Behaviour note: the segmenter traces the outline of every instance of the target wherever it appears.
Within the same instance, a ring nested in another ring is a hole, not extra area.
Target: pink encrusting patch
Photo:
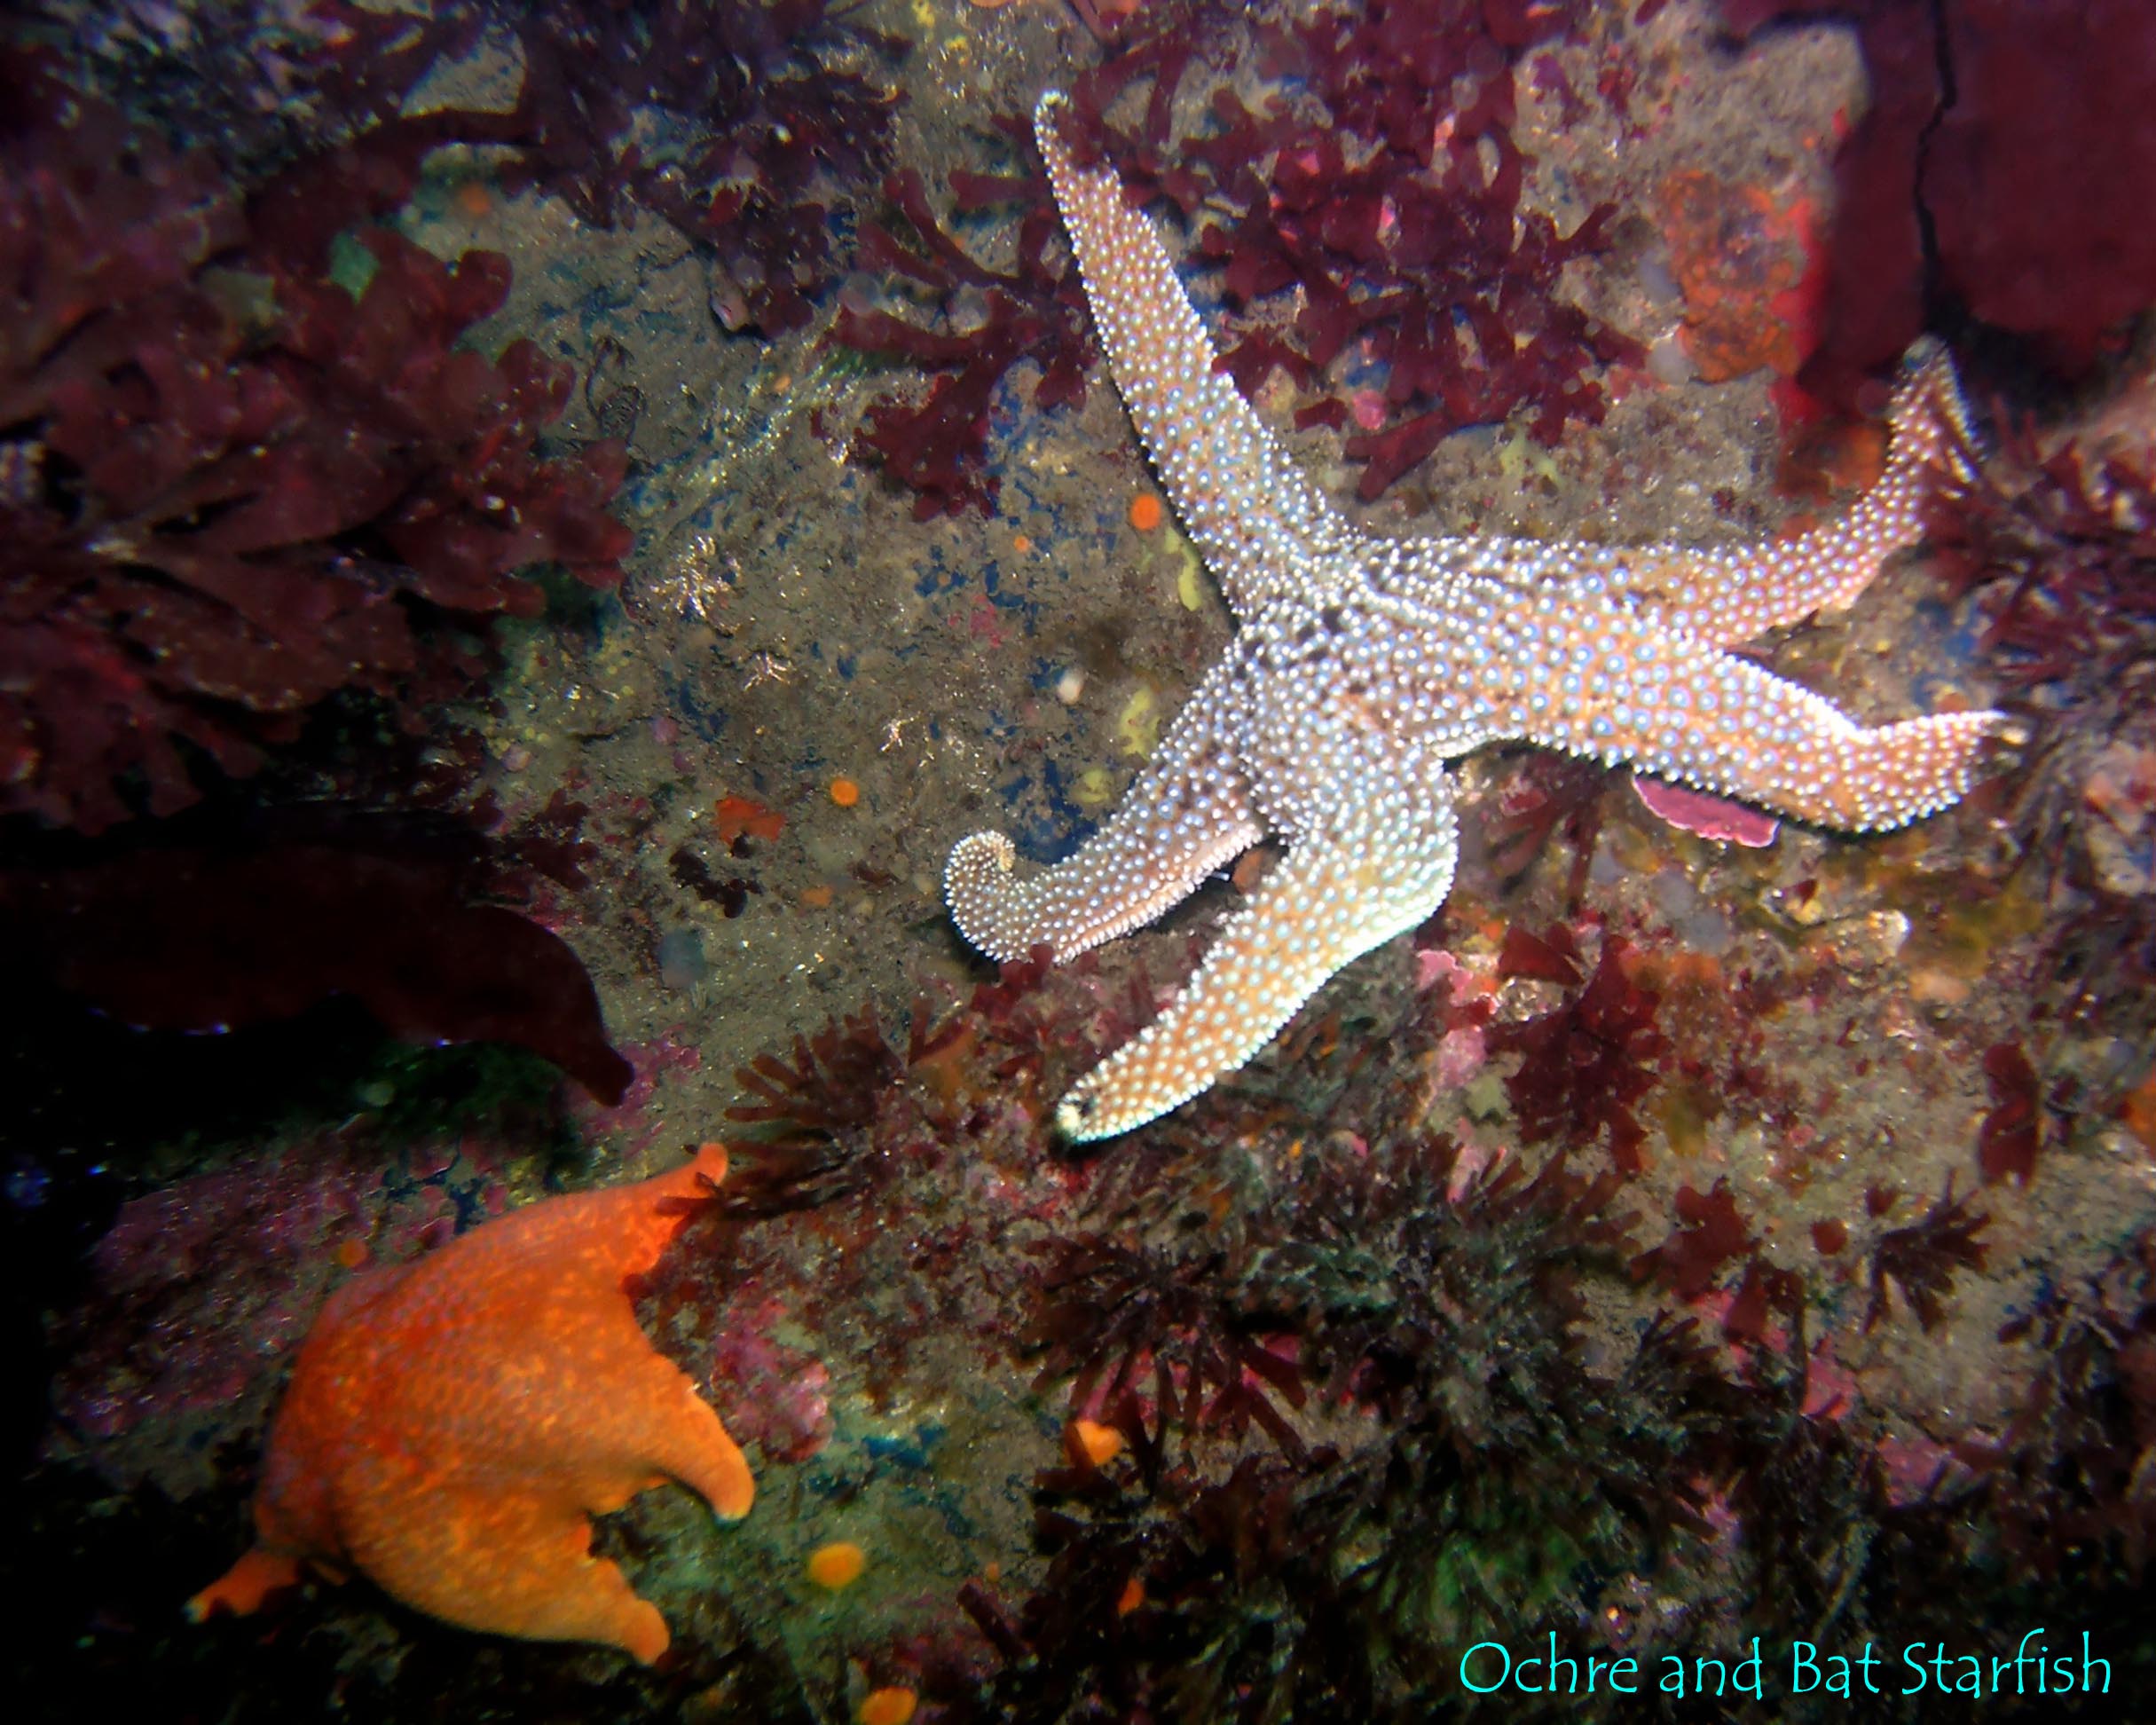
[[[1664,780],[1634,775],[1632,781],[1635,792],[1648,809],[1672,826],[1710,839],[1758,849],[1772,844],[1778,834],[1779,822],[1775,817],[1748,806]]]

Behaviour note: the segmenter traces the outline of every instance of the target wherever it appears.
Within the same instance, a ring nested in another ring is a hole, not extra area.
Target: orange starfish
[[[358,1568],[408,1605],[467,1627],[533,1639],[585,1641],[617,1646],[648,1664],[666,1649],[670,1634],[658,1610],[635,1594],[615,1563],[590,1556],[591,1516],[618,1510],[633,1496],[671,1477],[693,1488],[728,1520],[749,1511],[755,1486],[742,1453],[687,1375],[654,1351],[637,1326],[624,1281],[648,1270],[727,1170],[724,1146],[706,1144],[690,1165],[640,1184],[544,1201],[488,1223],[426,1258],[361,1275],[330,1299],[306,1341],[272,1428],[254,1508],[257,1545],[187,1605],[197,1622],[219,1607],[246,1613],[309,1566],[334,1581]]]

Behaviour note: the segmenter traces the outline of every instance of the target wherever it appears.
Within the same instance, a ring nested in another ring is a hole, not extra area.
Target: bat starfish
[[[1722,550],[1542,543],[1503,537],[1377,538],[1350,524],[1307,481],[1224,374],[1159,236],[1106,167],[1081,167],[1063,133],[1066,99],[1051,91],[1035,111],[1035,132],[1115,382],[1168,497],[1224,595],[1239,627],[1112,818],[1068,860],[1027,879],[1015,875],[1013,846],[996,831],[966,837],[950,855],[944,886],[954,920],[976,948],[1007,960],[1045,942],[1062,959],[1152,921],[1252,844],[1276,835],[1288,849],[1156,1020],[1076,1083],[1058,1107],[1058,1129],[1081,1141],[1120,1134],[1176,1107],[1249,1059],[1342,965],[1426,920],[1448,895],[1458,853],[1452,761],[1489,743],[1518,739],[1601,760],[1848,832],[1890,829],[1954,804],[1979,775],[1988,742],[2011,730],[1996,711],[1942,713],[1868,729],[1819,696],[1727,650],[1765,630],[1850,603],[1891,553],[1918,540],[1928,492],[1973,478],[1966,417],[1943,350],[1913,355],[1891,407],[1892,440],[1884,476],[1844,519],[1792,540]]]
[[[649,1664],[670,1645],[666,1623],[610,1559],[591,1556],[591,1513],[609,1513],[669,1477],[689,1485],[729,1521],[748,1513],[755,1489],[745,1459],[687,1374],[655,1351],[638,1326],[628,1283],[652,1265],[726,1176],[725,1146],[709,1144],[687,1165],[643,1182],[545,1200],[484,1224],[424,1258],[372,1270],[334,1294],[302,1348],[271,1433],[254,1507],[257,1545],[188,1604],[191,1618],[253,1611],[309,1569],[337,1580],[359,1569],[404,1603],[465,1627],[531,1639],[586,1641],[618,1647]]]

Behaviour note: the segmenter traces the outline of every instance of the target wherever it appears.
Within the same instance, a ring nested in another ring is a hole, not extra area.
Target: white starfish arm
[[[1187,984],[1154,1021],[1075,1084],[1058,1107],[1057,1126],[1073,1140],[1092,1140],[1124,1132],[1166,1113],[1247,1061],[1342,965],[1427,920],[1449,893],[1456,864],[1458,831],[1452,779],[1440,764],[1418,760],[1379,799],[1335,801],[1309,825],[1242,910],[1231,918]]]
[[[1739,657],[1711,650],[1616,599],[1581,599],[1559,616],[1515,620],[1500,666],[1491,673],[1499,729],[1538,744],[1683,782],[1817,824],[1851,832],[1890,830],[1957,802],[1984,770],[1995,740],[2011,741],[2017,728],[2005,714],[1989,710],[1932,715],[1875,728],[1861,727],[1826,698]]]
[[[1220,722],[1233,660],[1216,664],[1170,728],[1156,757],[1140,775],[1106,823],[1072,856],[1027,880],[1014,877],[1015,851],[1005,835],[992,831],[971,835],[954,848],[945,871],[945,899],[960,930],[976,948],[1000,960],[1019,958],[1045,942],[1061,960],[1151,922],[1194,889],[1207,876],[1263,839],[1265,830],[1253,810],[1242,773],[1222,740]]]
[[[1847,514],[1794,539],[1731,547],[1587,546],[1501,537],[1396,541],[1371,565],[1378,589],[1395,602],[1441,609],[1451,600],[1449,586],[1461,572],[1491,578],[1530,597],[1546,593],[1567,607],[1613,599],[1706,648],[1728,648],[1822,611],[1845,609],[1870,584],[1889,555],[1921,540],[1931,499],[1969,485],[1976,477],[1974,434],[1950,359],[1943,348],[1927,342],[1912,350],[1889,413],[1893,437],[1884,474]]]
[[[1051,90],[1035,109],[1035,130],[1059,209],[1069,231],[1110,368],[1137,432],[1180,518],[1239,619],[1291,585],[1280,550],[1291,543],[1314,559],[1346,549],[1355,535],[1297,467],[1216,364],[1215,351],[1157,232],[1142,211],[1131,207],[1111,169],[1079,167],[1060,133],[1068,102]]]
[[[1869,585],[1888,556],[1924,537],[1927,508],[1935,494],[1963,489],[1976,478],[1974,433],[1951,360],[1943,346],[1927,341],[1910,350],[1890,409],[1892,441],[1882,477],[1845,516],[1790,540],[1716,550],[1661,546],[1606,552],[1607,568],[1592,570],[1567,585],[1577,594],[1592,587],[1623,595],[1655,619],[1709,646],[1728,648],[1823,610],[1845,610]]]

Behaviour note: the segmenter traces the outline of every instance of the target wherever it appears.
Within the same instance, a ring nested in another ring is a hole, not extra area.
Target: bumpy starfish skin
[[[616,1646],[649,1663],[666,1649],[670,1634],[657,1610],[635,1594],[615,1563],[590,1556],[591,1514],[610,1512],[669,1477],[690,1486],[728,1520],[747,1514],[755,1491],[746,1462],[688,1375],[655,1351],[636,1324],[625,1279],[646,1272],[726,1172],[723,1149],[707,1145],[690,1165],[638,1184],[544,1201],[486,1223],[427,1257],[363,1274],[332,1297],[303,1347],[272,1428],[255,1507],[257,1546],[188,1604],[197,1621],[220,1608],[244,1613],[309,1566],[335,1580],[357,1568],[406,1604],[466,1627],[532,1639],[584,1641]]]
[[[1277,834],[1289,848],[1158,1020],[1082,1079],[1059,1105],[1058,1125],[1077,1140],[1120,1134],[1176,1107],[1252,1057],[1334,972],[1432,915],[1450,890],[1458,843],[1450,761],[1489,743],[1515,738],[1601,759],[1852,832],[1891,828],[1948,806],[1966,792],[2006,720],[1997,712],[1947,713],[1865,729],[1822,697],[1721,650],[1857,596],[1888,554],[1917,540],[1927,492],[1971,477],[1967,428],[1948,361],[1938,351],[1911,364],[1892,406],[1893,441],[1884,477],[1844,521],[1791,541],[1724,552],[1550,544],[1501,538],[1374,539],[1349,524],[1310,486],[1225,376],[1157,234],[1106,169],[1080,167],[1062,135],[1063,98],[1050,91],[1035,113],[1036,133],[1116,382],[1170,500],[1223,589],[1240,627],[1110,821],[1069,860],[1029,880],[1014,876],[1011,844],[994,831],[963,839],[946,869],[947,902],[967,939],[999,959],[1045,944],[1064,958],[1152,920],[1253,842]]]

